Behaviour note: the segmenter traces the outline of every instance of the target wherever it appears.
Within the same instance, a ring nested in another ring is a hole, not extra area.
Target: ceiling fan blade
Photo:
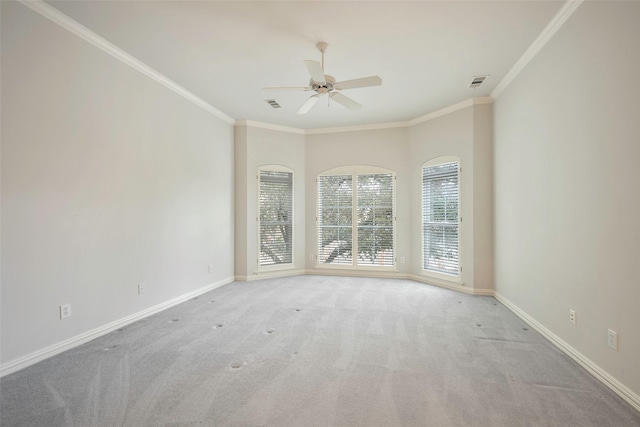
[[[345,107],[353,111],[361,109],[362,105],[350,98],[340,93],[336,92],[332,92],[330,96],[334,100]]]
[[[266,87],[261,89],[264,91],[309,91],[311,87]]]
[[[378,86],[382,84],[382,79],[378,76],[371,76],[340,82],[334,83],[334,88],[340,90],[359,88],[365,87]]]
[[[313,95],[307,99],[307,100],[300,108],[297,112],[297,114],[305,114],[317,103],[319,99],[319,95],[315,94],[317,95]]]
[[[326,82],[323,70],[321,65],[319,62],[311,60],[305,60],[304,62],[311,77],[315,82],[319,84],[323,84]]]

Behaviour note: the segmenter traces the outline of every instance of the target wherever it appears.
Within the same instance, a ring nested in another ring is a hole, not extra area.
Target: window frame
[[[296,179],[294,170],[285,166],[272,164],[273,165],[265,165],[258,167],[256,176],[257,188],[257,199],[256,197],[257,209],[256,221],[257,227],[257,269],[259,272],[294,269],[295,263],[295,190],[296,186],[295,181]],[[261,246],[261,205],[260,201],[261,193],[261,172],[276,172],[291,173],[291,210],[290,214],[291,218],[290,222],[291,226],[291,262],[262,265],[260,260],[262,251]]]
[[[420,197],[421,203],[420,207],[421,241],[421,253],[420,266],[422,274],[428,276],[449,281],[454,281],[458,283],[462,283],[462,264],[463,260],[462,241],[463,232],[462,211],[462,162],[460,158],[456,156],[440,156],[431,159],[423,163],[420,168]],[[457,165],[457,180],[458,202],[457,223],[458,231],[457,236],[458,258],[458,270],[456,274],[427,269],[425,269],[425,234],[424,230],[425,226],[425,200],[424,173],[426,168],[455,162]]]
[[[315,264],[316,268],[329,269],[359,270],[382,271],[397,271],[397,247],[396,243],[397,223],[396,204],[397,182],[397,177],[395,171],[380,167],[365,165],[350,165],[330,169],[319,173],[316,177],[316,250]],[[357,220],[358,210],[358,194],[357,190],[358,182],[358,176],[373,174],[390,174],[392,178],[392,247],[393,253],[391,265],[375,265],[359,264],[357,255],[358,243],[358,224]],[[352,181],[352,206],[351,210],[352,214],[351,228],[352,252],[352,260],[351,264],[328,264],[321,262],[320,249],[321,240],[320,229],[321,224],[320,199],[320,177],[325,176],[339,176],[341,175],[351,175]]]

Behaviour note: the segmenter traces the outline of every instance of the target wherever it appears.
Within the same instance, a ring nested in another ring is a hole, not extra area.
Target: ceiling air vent
[[[479,88],[489,76],[490,75],[482,75],[480,76],[474,76],[469,86],[469,88]]]
[[[266,102],[274,108],[281,108],[281,107],[277,102],[275,99],[267,99]]]

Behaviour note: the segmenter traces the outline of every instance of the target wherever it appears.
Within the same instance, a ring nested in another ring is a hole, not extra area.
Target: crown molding
[[[473,105],[478,105],[489,104],[493,103],[494,99],[493,97],[489,95],[490,96],[478,97],[472,98],[473,102]]]
[[[454,112],[474,105],[488,104],[493,102],[493,98],[490,96],[486,96],[484,97],[477,97],[468,99],[464,101],[458,103],[413,119],[408,122],[410,126],[425,122]]]
[[[284,126],[268,123],[260,122],[248,120],[239,120],[234,124],[237,126],[243,126],[259,128],[289,133],[300,134],[305,135],[305,129]]]
[[[22,4],[34,11],[95,46],[150,78],[224,121],[230,124],[235,124],[235,119],[229,116],[152,68],[82,25],[48,4],[41,0],[17,0]]]
[[[494,99],[490,96],[470,98],[466,100],[408,121],[381,123],[330,128],[305,129],[283,126],[267,123],[248,120],[242,120],[236,121],[236,126],[244,126],[262,128],[284,132],[308,135],[336,133],[362,131],[396,128],[410,127],[454,112],[474,105],[490,104]]]
[[[391,128],[410,127],[454,112],[474,105],[488,104],[493,102],[493,98],[489,96],[470,98],[464,101],[427,114],[407,121],[399,122],[382,123],[367,125],[352,126],[332,128],[310,129],[306,129],[306,134],[319,134],[345,132],[370,130]]]
[[[497,99],[504,90],[519,74],[525,67],[547,43],[562,26],[579,6],[583,0],[567,0],[549,23],[531,45],[519,59],[491,93],[492,99]]]
[[[435,119],[459,110],[469,107],[473,105],[473,99],[469,99],[452,105],[444,108],[413,119],[409,121],[409,125],[414,125]]]
[[[304,132],[308,135],[318,134],[337,133],[347,132],[362,131],[381,129],[394,128],[406,127],[410,125],[409,122],[391,122],[387,123],[380,123],[364,125],[346,126],[344,127],[326,128],[308,129]]]
[[[305,129],[247,120],[238,121],[213,106],[201,98],[184,88],[149,66],[48,4],[41,0],[17,0],[22,4],[124,63],[159,83],[224,121],[232,125],[253,127],[304,135],[350,132],[408,127],[431,120],[474,105],[491,103],[496,96],[489,96],[472,98],[416,118],[406,121],[329,128]],[[554,28],[545,41],[559,28],[582,0],[569,0],[561,10],[570,9],[562,21],[557,17],[561,15],[560,11],[548,26]],[[505,77],[499,86],[505,82]]]

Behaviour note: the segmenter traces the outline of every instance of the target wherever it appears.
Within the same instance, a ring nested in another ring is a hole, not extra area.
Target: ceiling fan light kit
[[[339,82],[332,76],[324,73],[324,54],[328,46],[327,42],[319,42],[316,46],[322,55],[322,63],[312,60],[305,60],[304,63],[310,76],[309,85],[304,87],[293,87],[289,86],[281,87],[271,87],[263,88],[263,90],[273,90],[280,91],[284,90],[297,91],[313,91],[317,93],[307,99],[303,105],[298,109],[297,114],[305,114],[316,104],[319,99],[320,95],[328,95],[328,100],[332,100],[353,111],[361,109],[362,105],[338,91],[350,89],[378,86],[382,84],[382,79],[378,76],[371,76]]]

